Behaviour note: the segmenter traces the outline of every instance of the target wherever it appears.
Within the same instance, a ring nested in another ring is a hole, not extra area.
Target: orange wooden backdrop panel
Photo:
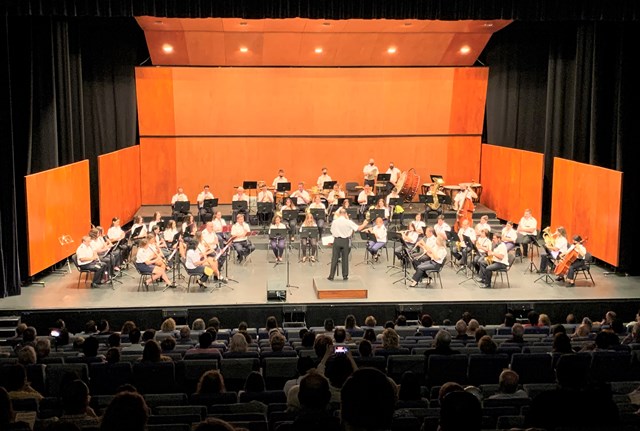
[[[131,220],[141,205],[140,172],[140,146],[133,146],[128,148],[109,153],[98,157],[99,196],[100,214],[100,223],[106,231],[110,225],[111,219],[115,216],[119,217],[123,224]]]
[[[270,186],[279,168],[285,169],[285,175],[294,185],[301,180],[310,187],[315,184],[322,167],[327,166],[330,177],[343,183],[350,181],[363,182],[362,169],[370,157],[374,158],[381,171],[386,171],[391,160],[402,172],[414,168],[421,177],[421,183],[428,182],[430,174],[442,174],[447,183],[457,183],[479,178],[480,157],[480,136],[438,136],[434,137],[391,137],[371,138],[357,137],[331,138],[309,137],[287,138],[268,137],[262,138],[245,137],[209,138],[141,138],[140,149],[142,172],[142,205],[167,204],[178,186],[183,186],[192,203],[204,184],[209,184],[215,196],[223,203],[230,202],[235,187],[245,180],[265,180]],[[156,174],[145,174],[155,166],[164,167]]]
[[[585,246],[593,256],[614,266],[618,266],[619,260],[619,250],[622,186],[622,172],[559,158],[554,158],[551,223],[553,229],[560,225],[565,227],[569,236],[572,237],[577,234],[589,239]]]
[[[543,153],[537,153],[486,144],[482,144],[481,165],[481,183],[483,187],[481,198],[481,203],[494,210],[499,218],[506,220],[511,220],[518,223],[525,209],[529,208],[536,219],[541,223],[542,205],[542,195],[544,171],[544,157]]]
[[[487,68],[225,68],[144,67],[136,69],[140,136],[313,136],[432,135],[481,134],[488,74]]]
[[[81,243],[82,237],[90,230],[91,220],[89,166],[88,159],[79,162],[31,175],[25,176],[29,261],[29,275],[33,275],[72,255]],[[65,235],[69,235],[74,242],[62,246],[59,239]]]

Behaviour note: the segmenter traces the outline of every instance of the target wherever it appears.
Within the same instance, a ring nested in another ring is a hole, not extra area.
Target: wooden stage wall
[[[322,166],[326,165],[332,177],[340,181],[362,181],[361,169],[371,156],[382,171],[386,170],[391,160],[403,171],[414,168],[426,183],[430,174],[443,174],[448,183],[479,179],[480,147],[488,73],[487,68],[215,68],[145,67],[136,69],[139,120],[141,140],[142,204],[166,204],[177,186],[182,186],[193,201],[205,182],[210,184],[222,203],[230,201],[234,186],[245,180],[264,180],[271,183],[279,168],[284,168],[288,179],[293,182],[303,181],[310,187],[314,184]],[[146,169],[162,166],[162,174],[146,175]]]
[[[26,176],[25,182],[27,213],[28,242],[29,258],[29,275],[33,275],[49,267],[73,254],[82,241],[82,236],[87,234],[91,224],[89,165],[88,159],[76,163]],[[61,238],[66,236],[74,242],[61,243]]]
[[[551,224],[552,230],[561,225],[565,227],[570,238],[577,234],[589,240],[585,243],[586,248],[595,257],[616,267],[619,263],[619,250],[622,186],[622,172],[554,157],[552,195]]]
[[[100,224],[106,231],[110,225],[112,217],[117,216],[121,219],[123,225],[131,220],[141,205],[140,146],[134,146],[98,156],[99,199],[100,217]]]
[[[496,211],[497,217],[504,220],[511,220],[515,223],[518,223],[525,209],[529,208],[539,224],[542,216],[542,197],[544,170],[544,154],[486,144],[482,144],[480,181],[483,187],[481,198],[481,203]]]

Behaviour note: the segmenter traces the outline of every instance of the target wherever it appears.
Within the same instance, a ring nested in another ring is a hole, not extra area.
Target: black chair
[[[427,384],[431,387],[438,386],[450,381],[465,385],[467,380],[468,356],[463,354],[443,355],[431,354],[427,359]]]
[[[509,364],[509,357],[505,354],[469,354],[468,373],[468,378],[469,384],[476,386],[497,382],[500,374]]]
[[[115,364],[101,363],[93,363],[89,365],[90,384],[91,394],[100,395],[111,395],[116,393],[117,389],[121,386],[132,382],[133,378],[132,365],[128,362],[113,363]]]
[[[163,362],[153,363],[141,362],[133,365],[133,378],[134,384],[139,391],[146,394],[160,394],[171,393],[175,391],[176,384],[175,375],[175,366],[173,362]]]
[[[496,284],[498,276],[499,274],[502,284],[504,281],[504,277],[506,274],[507,284],[509,289],[510,287],[509,274],[508,274],[515,260],[515,255],[511,254],[508,254],[508,261],[509,263],[506,268],[493,271],[492,276],[494,277],[493,286],[494,288]]]
[[[440,274],[442,270],[446,264],[447,258],[446,260],[446,256],[441,266],[436,270],[437,269],[430,270],[425,272],[425,275],[430,277],[432,279],[437,279],[440,285],[441,289],[443,289],[442,281],[441,278]]]
[[[293,355],[292,357],[267,357],[262,360],[263,373],[267,389],[277,389],[282,388],[287,381],[297,377],[297,368],[298,358],[295,351],[292,351]]]
[[[145,290],[149,291],[148,290],[148,286],[145,283],[146,280],[151,278],[152,276],[152,272],[146,272],[140,271],[138,267],[134,264],[134,266],[136,270],[140,276],[138,286],[138,291],[140,291],[144,283],[145,285]],[[154,287],[154,292],[155,290],[155,285]],[[153,281],[152,283],[149,284],[153,284]]]
[[[238,391],[244,387],[244,383],[248,375],[253,371],[258,371],[260,368],[260,361],[256,358],[234,358],[232,359],[222,359],[220,362],[220,370],[224,377],[225,381],[225,385],[228,391]]]
[[[396,383],[400,383],[402,375],[405,371],[411,371],[421,383],[424,379],[425,365],[425,359],[423,355],[389,355],[387,363],[387,373]]]
[[[79,289],[79,285],[82,278],[82,275],[85,274],[85,287],[89,280],[89,276],[92,272],[92,271],[86,268],[80,266],[77,259],[77,255],[73,254],[71,257],[75,267],[79,272],[78,282],[77,285],[77,289]]]
[[[551,383],[555,381],[554,371],[552,365],[552,357],[547,353],[514,353],[511,357],[511,361],[510,368],[514,371],[518,373],[520,384],[539,383]]]
[[[591,254],[587,252],[587,253],[584,259],[583,266],[576,270],[575,275],[576,280],[578,275],[578,274],[582,274],[585,280],[590,280],[593,286],[595,286],[595,282],[590,272],[590,267],[593,262],[593,258]]]

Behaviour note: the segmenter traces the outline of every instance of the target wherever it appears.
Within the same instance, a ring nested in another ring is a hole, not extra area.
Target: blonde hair
[[[399,336],[395,330],[390,328],[388,328],[383,331],[382,336],[382,344],[384,349],[396,349],[400,347],[400,343]]]
[[[162,323],[161,327],[161,331],[166,332],[171,332],[175,331],[176,327],[176,323],[174,319],[170,317],[166,319]]]

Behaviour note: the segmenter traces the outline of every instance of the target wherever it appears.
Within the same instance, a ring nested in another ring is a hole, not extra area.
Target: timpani
[[[448,205],[450,210],[452,208],[455,197],[462,189],[460,186],[454,185],[445,185],[442,187],[446,195],[450,198],[451,202],[451,205]]]

